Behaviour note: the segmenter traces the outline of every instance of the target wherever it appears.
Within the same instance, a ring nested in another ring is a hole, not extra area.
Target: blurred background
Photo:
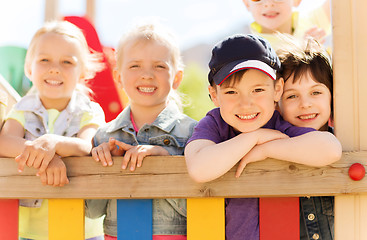
[[[210,56],[210,51],[216,42],[229,35],[243,32],[244,27],[254,21],[241,0],[154,0],[93,0],[93,14],[89,18],[97,33],[101,44],[106,51],[112,50],[116,47],[121,35],[141,18],[157,18],[177,35],[186,67],[183,81],[180,87],[186,106],[183,111],[195,119],[200,119],[207,111],[213,107],[208,96],[207,87],[207,76],[208,70],[207,66]],[[46,12],[47,0],[0,0],[0,48],[6,46],[13,46],[26,49],[35,31],[41,26],[47,17]],[[67,16],[85,16],[87,12],[87,0],[51,0],[57,3],[57,13],[60,18]],[[299,7],[299,11],[307,11],[320,6],[325,0],[303,0]],[[30,86],[24,79],[19,91],[22,96]],[[123,105],[127,104],[126,99],[122,96]],[[4,60],[0,59],[0,70]]]

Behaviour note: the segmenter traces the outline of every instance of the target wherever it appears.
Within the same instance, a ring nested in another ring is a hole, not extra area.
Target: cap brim
[[[239,71],[247,69],[255,69],[263,72],[268,75],[268,76],[274,80],[276,79],[276,70],[271,67],[265,63],[261,61],[255,60],[239,60],[230,63],[220,69],[213,77],[215,84],[220,85],[229,77],[233,74]]]

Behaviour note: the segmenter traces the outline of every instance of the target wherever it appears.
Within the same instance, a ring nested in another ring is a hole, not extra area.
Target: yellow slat
[[[201,240],[205,239],[218,240],[225,240],[225,208],[224,198],[192,198],[187,200],[187,234],[188,240]]]
[[[62,240],[67,239],[84,240],[84,199],[49,199],[49,240]]]

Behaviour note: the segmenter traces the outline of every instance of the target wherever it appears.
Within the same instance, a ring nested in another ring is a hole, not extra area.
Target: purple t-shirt
[[[230,198],[226,200],[226,240],[242,240],[249,239],[254,240],[259,239],[259,217],[258,198]],[[201,119],[195,128],[192,137],[189,139],[188,143],[194,140],[201,139],[206,139],[218,143],[223,142],[232,138],[241,133],[236,131],[235,131],[233,127],[229,126],[221,117],[219,108],[215,108],[207,113],[205,117]],[[316,130],[312,128],[307,128],[297,127],[284,120],[278,111],[274,111],[272,118],[262,128],[274,129],[286,134],[290,137],[298,136]]]

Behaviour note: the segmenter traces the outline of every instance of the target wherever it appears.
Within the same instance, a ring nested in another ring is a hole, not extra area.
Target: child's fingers
[[[112,160],[109,148],[109,146],[105,144],[101,145],[100,146],[97,150],[97,154],[100,162],[101,162],[103,166],[111,166],[112,164]]]
[[[136,167],[137,159],[138,156],[136,155],[138,155],[137,152],[133,152],[132,154],[131,152],[130,159],[130,169],[128,170],[133,171],[134,171]]]
[[[240,176],[242,173],[247,164],[243,161],[240,161],[240,162],[237,168],[235,175],[236,178],[240,177]]]
[[[110,137],[108,142],[109,148],[111,151],[115,149],[116,147],[116,142],[115,144],[116,140],[114,138]]]
[[[122,160],[122,169],[126,169],[129,162],[130,161],[131,153],[132,152],[129,151],[125,152],[125,154]]]
[[[51,185],[55,186],[53,187],[60,186],[60,171],[56,170],[57,171],[52,171],[54,172],[53,177],[53,184]]]
[[[26,164],[28,167],[32,167],[36,158],[37,158],[37,153],[35,152],[30,152],[30,154],[29,154],[27,159],[26,160]]]
[[[18,172],[22,172],[24,169],[25,163],[26,165],[26,161],[28,158],[28,154],[30,153],[26,152],[23,152],[23,153],[15,158],[15,161],[18,162]]]
[[[53,158],[47,159],[44,158],[39,169],[40,174],[41,173],[44,172],[47,168],[49,164],[52,159]]]
[[[47,171],[47,185],[53,185],[54,183],[54,175],[53,171]]]
[[[43,173],[39,175],[41,181],[43,185],[46,185],[47,183],[47,175],[44,171]]]
[[[52,158],[53,157],[49,158],[46,154],[42,153],[40,154],[38,154],[35,158],[33,163],[33,167],[37,169],[38,169],[41,167],[43,160],[44,162],[46,158],[46,162],[49,162]]]
[[[91,152],[92,154],[92,158],[97,162],[101,161],[100,160],[98,154],[96,146],[95,148],[93,148]]]
[[[147,154],[142,154],[142,153],[138,155],[137,158],[137,167],[141,167],[142,165],[143,160],[146,155]]]
[[[132,148],[135,147],[129,144],[127,144],[123,142],[116,140],[115,141],[115,145],[119,146],[119,148],[121,148],[126,151],[127,151]]]
[[[66,167],[65,169],[64,167],[61,171],[60,178],[60,185],[61,187],[64,186],[64,185],[69,183],[69,181],[67,177]]]
[[[108,145],[104,145],[103,148],[104,157],[106,165],[103,166],[112,166],[113,164],[112,158],[109,146]]]
[[[107,162],[105,158],[105,156],[104,151],[102,147],[103,146],[99,147],[96,149],[97,155],[99,160],[103,166],[107,166]]]

